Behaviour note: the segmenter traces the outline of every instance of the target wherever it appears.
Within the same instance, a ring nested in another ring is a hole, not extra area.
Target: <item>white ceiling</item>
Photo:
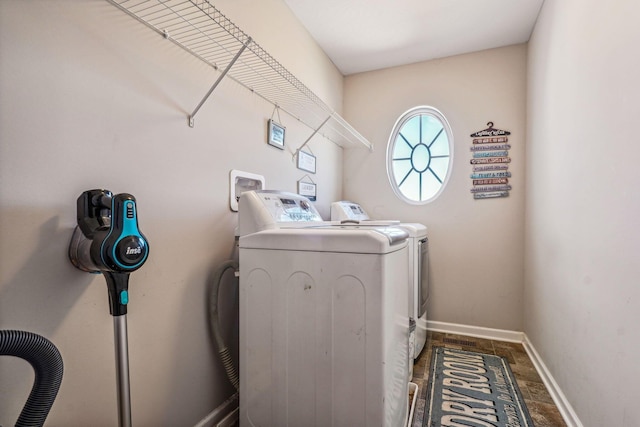
[[[504,46],[521,43],[528,41],[544,0],[283,0],[290,8],[339,69],[345,75]]]

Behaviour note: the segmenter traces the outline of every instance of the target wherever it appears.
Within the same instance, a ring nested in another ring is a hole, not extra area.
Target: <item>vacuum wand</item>
[[[128,287],[129,273],[124,273],[102,272],[107,281],[109,296],[110,310],[113,318],[116,370],[117,397],[118,405],[118,418],[120,427],[132,427],[130,384],[128,349],[128,338],[126,310],[128,301]]]
[[[127,325],[126,317],[129,300],[128,286],[130,273],[141,267],[147,259],[149,250],[148,242],[138,227],[138,221],[136,200],[132,195],[125,193],[114,195],[109,190],[97,189],[83,192],[77,200],[77,217],[78,225],[74,231],[69,249],[69,259],[75,267],[86,272],[96,274],[101,273],[105,278],[108,290],[110,312],[114,320],[114,328],[118,406],[119,427],[131,427],[131,417]]]
[[[118,403],[118,414],[119,426],[124,427],[132,427],[131,414],[130,384],[129,371],[128,348],[127,320],[125,315],[113,316],[114,326],[115,347],[116,367],[117,395]]]

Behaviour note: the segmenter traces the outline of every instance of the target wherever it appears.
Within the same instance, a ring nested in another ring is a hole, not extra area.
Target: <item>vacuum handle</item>
[[[111,223],[108,233],[100,245],[99,249],[101,262],[112,271],[129,273],[141,267],[148,257],[148,243],[138,226],[137,208],[135,199],[131,194],[123,193],[113,197],[111,201]]]
[[[128,287],[129,279],[129,273],[119,273],[108,271],[102,271],[103,274],[106,280],[108,289],[110,312],[112,316],[119,316],[127,314],[127,305],[129,301]]]

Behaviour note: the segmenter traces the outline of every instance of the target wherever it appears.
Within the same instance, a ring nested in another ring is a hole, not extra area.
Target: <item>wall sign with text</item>
[[[311,173],[316,173],[316,157],[309,153],[305,152],[301,150],[297,150],[297,168]]]
[[[303,178],[297,182],[298,190],[298,194],[307,197],[311,201],[317,201],[317,187],[315,183],[306,181],[302,181],[306,178]]]
[[[470,177],[472,181],[471,193],[475,199],[482,199],[508,197],[512,186],[508,183],[512,173],[508,170],[510,161],[509,150],[511,146],[508,142],[509,131],[493,128],[493,122],[487,122],[488,128],[471,134],[472,142],[470,149],[472,156],[470,163],[472,167],[472,173]]]
[[[285,141],[285,127],[270,119],[268,122],[268,144],[280,149],[284,149]]]

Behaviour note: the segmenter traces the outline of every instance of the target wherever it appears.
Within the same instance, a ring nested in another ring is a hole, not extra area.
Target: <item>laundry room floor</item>
[[[425,414],[426,392],[426,387],[428,383],[429,369],[433,347],[446,347],[496,355],[506,357],[513,372],[532,419],[536,427],[565,427],[566,425],[559,411],[522,345],[518,343],[506,342],[428,331],[427,343],[420,356],[414,363],[413,381],[419,388],[412,427],[422,427]]]

